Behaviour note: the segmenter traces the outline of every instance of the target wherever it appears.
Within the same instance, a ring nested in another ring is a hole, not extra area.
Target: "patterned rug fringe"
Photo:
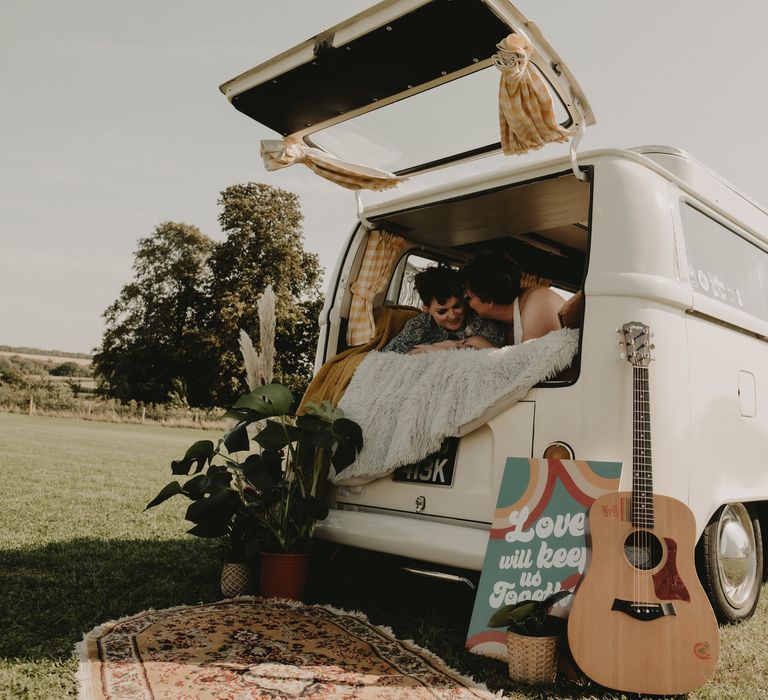
[[[438,656],[429,650],[417,644],[412,640],[399,640],[390,627],[371,623],[366,614],[358,610],[351,611],[325,604],[304,604],[298,601],[279,598],[264,599],[260,596],[244,595],[208,603],[187,604],[161,609],[169,613],[207,605],[213,606],[234,601],[255,604],[266,603],[280,605],[293,609],[308,608],[321,608],[336,615],[351,617],[369,625],[390,638],[442,668],[467,685],[474,685],[476,689],[494,698],[505,698],[502,691],[490,691],[484,683],[477,682],[470,676],[462,674],[448,665]],[[76,676],[78,691],[78,700],[97,700],[101,697],[97,693],[97,689],[92,686],[92,675],[89,671],[89,664],[95,663],[88,658],[88,645],[108,633],[111,628],[140,616],[160,611],[150,608],[139,612],[130,614],[98,625],[84,635],[82,640],[77,644],[75,649],[78,660],[78,668]]]

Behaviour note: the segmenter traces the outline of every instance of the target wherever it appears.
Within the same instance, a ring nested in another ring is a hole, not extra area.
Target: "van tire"
[[[763,576],[763,545],[759,518],[752,508],[742,503],[732,503],[722,507],[705,528],[697,548],[697,566],[703,586],[711,602],[717,618],[724,623],[735,623],[751,617],[758,603]]]

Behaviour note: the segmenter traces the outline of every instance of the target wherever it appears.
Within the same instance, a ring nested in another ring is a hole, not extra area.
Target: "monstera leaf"
[[[256,390],[242,396],[236,401],[232,408],[236,411],[257,414],[254,420],[288,414],[292,401],[292,394],[287,388],[280,384],[273,383],[263,386]]]
[[[353,421],[345,418],[339,418],[332,423],[332,431],[336,445],[331,460],[337,474],[354,462],[363,445],[363,440],[362,431],[359,425]]]
[[[194,443],[186,452],[184,457],[180,460],[172,461],[171,466],[173,475],[189,475],[192,465],[196,465],[193,473],[198,473],[204,468],[206,464],[209,464],[215,453],[214,443],[209,440],[202,440]]]

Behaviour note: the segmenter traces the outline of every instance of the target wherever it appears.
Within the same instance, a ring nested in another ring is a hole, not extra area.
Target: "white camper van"
[[[623,462],[620,490],[631,490],[633,454],[632,369],[617,349],[617,328],[630,321],[646,324],[654,334],[653,360],[648,379],[655,491],[687,503],[696,518],[700,574],[720,620],[742,620],[754,612],[764,575],[762,531],[768,531],[768,471],[760,454],[768,441],[768,212],[682,151],[658,146],[576,153],[574,142],[595,117],[570,71],[537,29],[506,0],[387,0],[224,84],[221,89],[236,108],[296,144],[409,177],[500,151],[496,97],[499,77],[491,59],[498,42],[511,32],[527,35],[534,47],[531,62],[546,82],[562,127],[573,137],[570,157],[522,166],[510,157],[499,171],[400,196],[360,208],[357,220],[339,219],[339,227],[353,227],[331,275],[322,317],[316,368],[347,348],[353,292],[372,231],[387,231],[405,240],[372,302],[374,310],[412,303],[412,273],[436,261],[457,266],[486,249],[511,254],[530,275],[547,279],[566,298],[578,292],[581,302],[569,324],[580,328],[579,350],[568,370],[535,386],[519,402],[499,403],[457,431],[440,457],[363,484],[336,487],[331,516],[317,528],[320,536],[334,542],[399,555],[435,566],[480,571],[505,461],[508,456],[559,457]],[[477,105],[476,122],[452,123],[449,117],[456,101]],[[425,127],[418,140],[412,136],[417,126]]]

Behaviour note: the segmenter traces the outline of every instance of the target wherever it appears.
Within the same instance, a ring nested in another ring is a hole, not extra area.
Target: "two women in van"
[[[503,324],[498,321],[478,318],[472,310],[467,309],[464,298],[464,286],[459,272],[447,266],[437,266],[428,268],[414,276],[414,283],[423,304],[423,313],[409,320],[401,332],[384,347],[382,351],[413,354],[465,347],[500,347],[504,340]]]
[[[473,258],[461,270],[465,288],[465,297],[469,306],[480,318],[502,322],[504,326],[504,341],[499,345],[512,345],[543,336],[562,327],[557,313],[563,305],[563,298],[550,288],[541,286],[526,288],[521,287],[521,271],[517,263],[507,256],[496,253],[486,253]],[[485,344],[478,338],[472,347],[494,347],[492,343]]]

